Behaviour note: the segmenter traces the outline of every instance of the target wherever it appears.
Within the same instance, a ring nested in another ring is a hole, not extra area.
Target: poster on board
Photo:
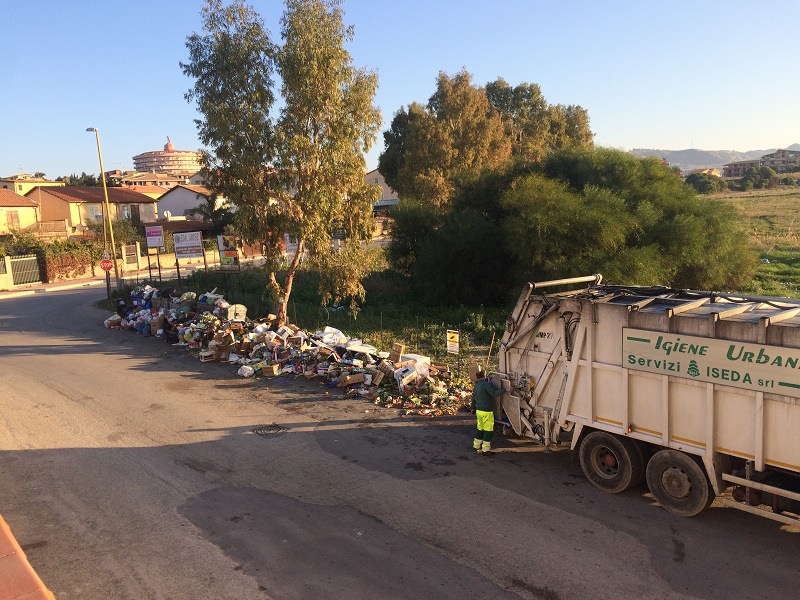
[[[220,260],[220,265],[224,268],[239,268],[239,259],[238,240],[235,236],[219,235],[217,237]]]
[[[176,259],[197,258],[201,258],[204,256],[202,242],[202,232],[196,232],[174,233],[173,238]]]

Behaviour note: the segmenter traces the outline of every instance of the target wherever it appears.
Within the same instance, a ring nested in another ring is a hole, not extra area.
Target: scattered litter
[[[247,306],[229,302],[215,289],[200,295],[168,289],[159,290],[149,286],[139,286],[133,290],[129,303],[117,301],[117,313],[103,321],[106,328],[134,331],[141,335],[158,337],[175,346],[188,348],[203,362],[223,362],[237,367],[237,374],[245,378],[268,377],[289,377],[307,380],[316,379],[328,389],[338,389],[346,396],[360,397],[378,407],[397,409],[403,414],[429,416],[452,415],[468,407],[472,384],[468,376],[454,377],[446,365],[435,364],[429,356],[405,352],[404,344],[394,343],[390,351],[382,351],[360,339],[350,338],[342,331],[327,326],[320,331],[309,333],[292,324],[278,325],[274,314],[254,319],[247,317]]]

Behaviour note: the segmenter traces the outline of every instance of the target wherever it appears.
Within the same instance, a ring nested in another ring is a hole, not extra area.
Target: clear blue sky
[[[587,110],[596,144],[629,150],[633,148],[753,150],[784,147],[800,141],[800,82],[797,41],[800,30],[800,1],[776,0],[772,2],[683,0],[344,0],[345,23],[355,25],[355,39],[348,47],[356,65],[378,71],[380,85],[375,101],[384,114],[384,130],[398,109],[415,101],[425,103],[434,91],[438,71],[454,74],[464,67],[479,85],[502,77],[511,84],[537,83],[549,104],[578,104]],[[178,149],[197,150],[196,109],[182,98],[193,82],[182,74],[178,62],[187,60],[185,37],[200,28],[201,0],[69,0],[0,0],[3,17],[0,51],[2,142],[0,149],[0,176],[41,171],[50,178],[82,172],[99,174],[95,141],[87,126],[100,129],[105,170],[131,168],[134,154],[162,149],[168,135]],[[251,0],[276,42],[280,42],[279,20],[284,6],[279,0]],[[368,168],[375,168],[384,141],[379,137],[367,158]]]

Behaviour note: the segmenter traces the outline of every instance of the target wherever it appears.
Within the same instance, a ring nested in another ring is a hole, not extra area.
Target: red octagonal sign
[[[100,267],[105,271],[109,271],[114,268],[113,267],[113,261],[110,259],[102,259],[100,262]]]

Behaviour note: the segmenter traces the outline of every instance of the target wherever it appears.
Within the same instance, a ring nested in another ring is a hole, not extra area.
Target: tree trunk
[[[300,263],[304,249],[304,241],[301,237],[298,241],[296,254],[293,258],[284,280],[282,288],[278,298],[276,310],[277,324],[277,328],[289,323],[288,310],[288,304],[291,294],[295,275]]]

